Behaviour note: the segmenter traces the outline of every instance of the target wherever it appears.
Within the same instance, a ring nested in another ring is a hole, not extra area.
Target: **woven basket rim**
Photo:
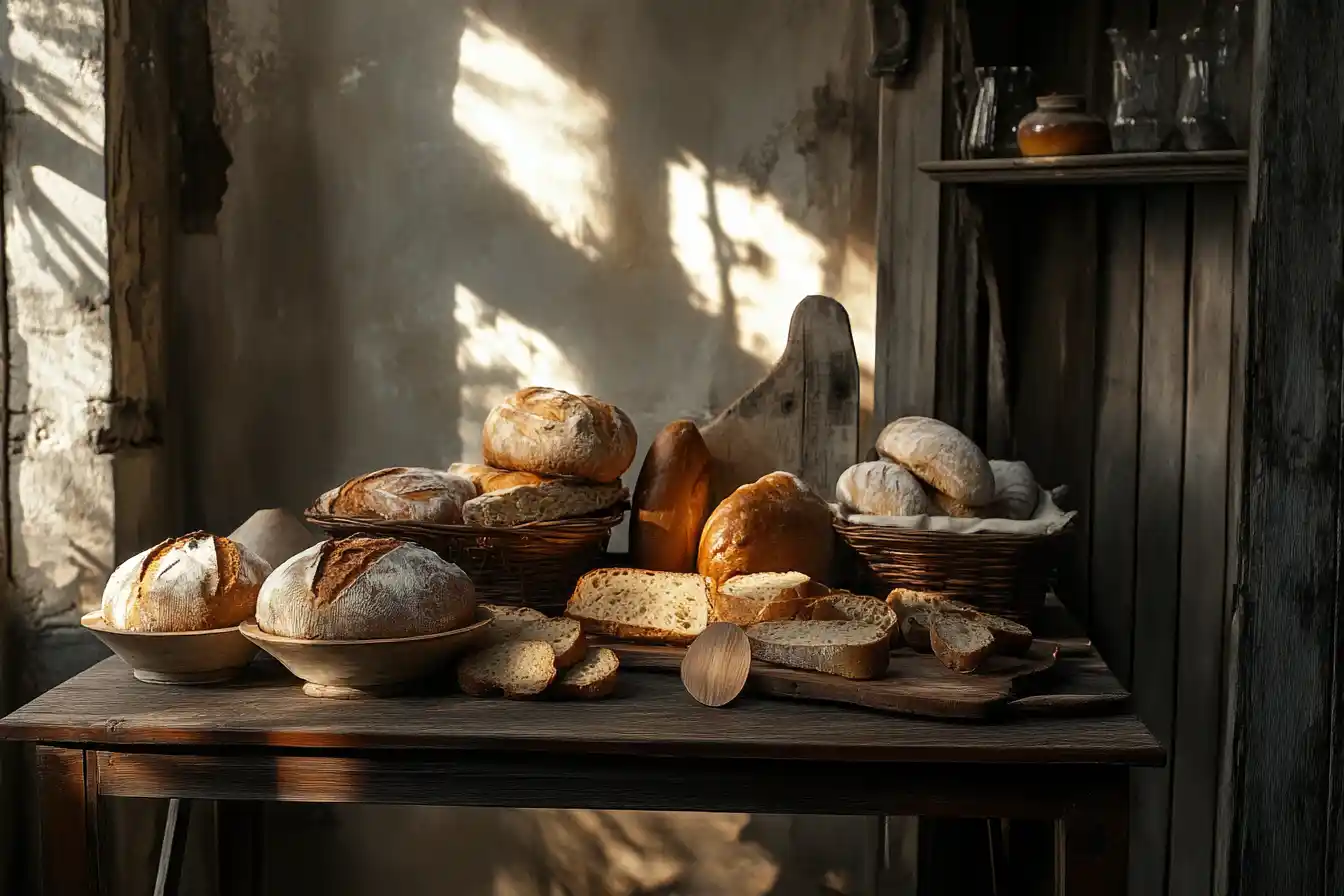
[[[833,528],[847,540],[851,534],[876,540],[887,539],[895,540],[902,539],[937,541],[963,540],[969,538],[1000,541],[1004,543],[1027,544],[1052,540],[1071,534],[1074,528],[1072,520],[1053,533],[1012,533],[985,531],[968,533],[942,530],[912,529],[850,522],[836,517],[832,517]]]
[[[305,512],[305,519],[319,527],[336,526],[344,528],[360,528],[392,532],[400,530],[414,531],[421,534],[463,537],[493,537],[506,536],[510,533],[540,535],[549,533],[595,531],[613,528],[621,522],[626,512],[625,505],[617,505],[606,513],[558,520],[526,523],[510,527],[494,527],[361,517],[355,517]]]

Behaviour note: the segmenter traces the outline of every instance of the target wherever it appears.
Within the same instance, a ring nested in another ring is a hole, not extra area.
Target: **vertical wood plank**
[[[1228,455],[1228,404],[1231,388],[1233,288],[1236,241],[1236,192],[1221,185],[1194,188],[1189,284],[1189,314],[1184,467],[1181,527],[1180,597],[1175,728],[1169,766],[1172,776],[1170,891],[1197,896],[1211,892],[1213,834],[1215,819],[1219,721],[1222,690]]]
[[[1132,668],[1134,701],[1138,715],[1169,750],[1172,742],[1175,689],[1180,560],[1180,531],[1185,410],[1188,187],[1158,187],[1145,190],[1144,272],[1140,388],[1139,467],[1135,555],[1133,644],[1143,657]],[[1132,894],[1166,893],[1166,857],[1169,837],[1170,767],[1136,770],[1133,775]]]
[[[1143,198],[1138,191],[1120,190],[1109,193],[1103,212],[1102,286],[1098,316],[1097,417],[1093,477],[1091,575],[1092,638],[1110,667],[1127,686],[1132,682],[1132,639],[1134,620],[1135,519],[1137,496],[1143,270]]]
[[[96,798],[88,796],[85,772],[85,753],[81,750],[40,746],[37,750],[37,768],[43,893],[52,896],[96,896],[99,891],[95,813],[89,813]]]
[[[1308,4],[1262,0],[1257,9],[1251,162],[1251,228],[1249,242],[1249,339],[1245,401],[1245,476],[1240,514],[1240,642],[1237,647],[1235,718],[1239,738],[1232,778],[1235,812],[1230,891],[1235,894],[1337,893],[1344,889],[1344,683],[1341,679],[1341,507],[1344,503],[1344,351],[1344,289],[1344,116],[1344,10],[1337,4]]]

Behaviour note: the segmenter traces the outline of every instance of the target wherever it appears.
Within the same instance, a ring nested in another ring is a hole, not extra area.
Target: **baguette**
[[[714,619],[744,626],[760,622],[797,618],[808,611],[819,593],[824,593],[824,587],[812,582],[808,576],[797,572],[773,573],[769,572],[735,576],[714,589],[711,595]]]
[[[878,679],[885,674],[889,661],[889,634],[877,626],[864,623],[848,621],[775,621],[756,624],[746,629],[753,659],[793,668],[816,671],[857,680]]]
[[[555,656],[550,646],[541,641],[511,640],[488,647],[463,659],[457,669],[457,679],[462,692],[472,696],[488,696],[499,694],[509,698],[522,699],[538,696],[550,686],[556,677]]]
[[[630,564],[638,568],[678,572],[695,572],[700,535],[710,512],[710,480],[713,461],[698,429],[691,420],[678,420],[670,423],[657,434],[645,457],[634,489],[629,536]]]
[[[590,648],[582,660],[562,673],[552,687],[552,691],[556,696],[579,699],[597,699],[607,696],[616,688],[619,659],[615,652],[605,647]]]
[[[934,654],[944,666],[957,672],[966,673],[972,672],[995,651],[995,639],[990,630],[972,618],[958,614],[950,614],[935,610],[928,613],[928,630],[931,647]]]
[[[709,620],[712,582],[697,574],[660,572],[625,568],[591,570],[578,581],[566,607],[565,616],[578,621],[585,632],[619,638],[689,645],[705,628]]]

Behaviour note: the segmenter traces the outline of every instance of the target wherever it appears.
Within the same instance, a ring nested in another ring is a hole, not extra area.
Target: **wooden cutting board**
[[[895,713],[939,718],[984,719],[1005,714],[1013,700],[1042,691],[1056,662],[1060,647],[1053,642],[1037,641],[1025,658],[992,657],[974,674],[962,674],[946,669],[935,657],[904,648],[893,651],[886,678],[872,681],[852,681],[832,675],[784,668],[753,661],[746,687],[747,693],[842,703]],[[618,642],[603,639],[600,643],[616,651],[625,669],[678,673],[686,648]],[[1035,712],[1048,712],[1048,707],[1036,705]]]

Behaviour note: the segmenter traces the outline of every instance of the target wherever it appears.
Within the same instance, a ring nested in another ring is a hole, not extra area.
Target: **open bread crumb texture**
[[[672,632],[695,633],[706,627],[709,611],[704,580],[695,574],[653,573],[633,570],[611,570],[587,577],[581,585],[582,591],[573,598],[570,609],[584,617]]]
[[[573,687],[582,687],[591,685],[602,680],[616,672],[619,666],[619,660],[615,652],[607,648],[589,649],[584,659],[563,673],[561,679],[562,684]]]
[[[795,572],[783,573],[755,573],[738,576],[729,579],[720,586],[720,592],[748,600],[768,601],[776,600],[784,591],[809,584],[811,580],[807,575]]]
[[[465,691],[474,694],[502,692],[510,696],[530,696],[543,692],[555,677],[554,652],[548,644],[540,641],[509,641],[483,650],[464,659],[458,669],[459,682]]]

